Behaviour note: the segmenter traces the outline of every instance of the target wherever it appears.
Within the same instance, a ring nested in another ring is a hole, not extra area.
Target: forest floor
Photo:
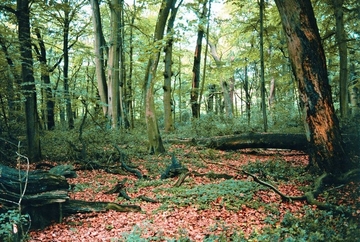
[[[359,183],[352,183],[342,186],[329,188],[319,199],[328,201],[334,204],[346,206],[353,211],[353,217],[349,218],[326,211],[319,211],[316,207],[301,201],[284,201],[273,191],[257,183],[251,178],[239,172],[243,169],[258,176],[263,180],[272,184],[285,194],[292,196],[302,195],[314,181],[314,176],[309,174],[304,170],[309,161],[307,155],[298,151],[263,149],[250,149],[234,151],[221,151],[184,145],[170,145],[169,154],[174,152],[177,159],[192,172],[178,188],[174,186],[178,177],[160,180],[160,175],[171,162],[171,155],[138,157],[130,157],[131,161],[148,179],[139,179],[131,173],[117,174],[110,174],[102,170],[77,170],[77,177],[67,179],[74,186],[70,193],[70,198],[88,201],[98,201],[115,202],[121,204],[132,204],[141,206],[141,212],[122,212],[110,211],[99,213],[77,214],[64,218],[62,223],[55,223],[42,230],[29,232],[30,242],[41,241],[284,241],[288,237],[292,241],[300,241],[295,238],[303,238],[303,241],[324,241],[328,238],[340,238],[335,241],[349,241],[353,238],[358,238],[359,224],[360,210]],[[115,194],[104,194],[124,178],[128,179],[126,186],[127,194],[133,199],[127,200]],[[233,179],[216,178],[194,175],[199,173],[214,173],[231,175]],[[137,198],[141,195],[155,199],[156,203],[143,201]]]

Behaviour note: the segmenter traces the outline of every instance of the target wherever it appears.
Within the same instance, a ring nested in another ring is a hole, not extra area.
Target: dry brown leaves
[[[66,218],[59,224],[54,224],[41,231],[34,231],[30,232],[31,242],[40,241],[122,241],[122,234],[133,230],[135,225],[141,229],[143,238],[155,237],[162,238],[179,238],[186,235],[193,241],[201,241],[209,234],[223,234],[230,235],[236,231],[248,235],[255,231],[259,231],[265,224],[264,220],[269,214],[261,207],[257,210],[244,206],[239,211],[228,211],[222,205],[222,198],[220,197],[211,205],[211,209],[199,210],[196,206],[176,207],[165,210],[157,209],[162,205],[158,203],[151,203],[134,200],[136,204],[141,206],[143,212],[137,213],[132,212],[124,213],[112,211],[94,214],[76,214]],[[116,181],[121,181],[125,176],[110,174],[100,170],[92,171],[77,171],[78,177],[68,180],[70,184],[88,184],[82,190],[70,193],[71,198],[89,201],[100,201],[117,202],[117,194],[104,194],[104,192],[113,186]],[[273,159],[274,155],[281,156],[284,160],[298,165],[307,163],[307,157],[301,153],[293,152],[265,151],[261,150],[255,153],[250,150],[236,153],[232,151],[231,155],[219,150],[214,154],[217,161],[228,165],[239,167],[243,164],[257,160],[265,160]],[[281,202],[279,196],[270,190],[261,190],[256,193],[256,198],[266,203],[277,203],[281,217],[288,211],[295,213],[299,212],[303,206],[304,202],[295,202],[289,203]],[[191,169],[203,173],[211,171],[217,173],[225,173],[236,176],[236,172],[228,167],[208,163],[206,168],[189,167]],[[279,187],[280,191],[291,196],[301,195],[296,186],[291,184],[284,184]],[[139,188],[135,193],[128,193],[132,197],[143,195],[155,198],[154,187]],[[193,154],[198,151],[194,148],[186,147],[181,157],[182,161],[186,159],[193,159]],[[204,177],[193,177],[192,183],[203,184],[214,182]],[[175,183],[176,179],[162,186],[170,186]],[[128,180],[136,180],[134,176],[128,175]],[[214,160],[202,158],[205,162]],[[139,164],[145,161],[138,161]]]

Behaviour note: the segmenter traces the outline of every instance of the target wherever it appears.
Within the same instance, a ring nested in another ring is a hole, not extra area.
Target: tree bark
[[[111,124],[112,128],[116,129],[119,124],[120,109],[119,102],[119,91],[120,59],[120,32],[119,34],[120,26],[120,14],[119,10],[120,6],[120,0],[112,0],[110,5],[111,17],[111,38],[109,50],[108,71],[108,105],[109,103],[108,113],[111,120]]]
[[[192,73],[192,84],[190,96],[190,100],[192,112],[192,117],[195,118],[199,118],[200,116],[200,103],[198,103],[202,100],[198,100],[199,96],[200,80],[201,58],[202,46],[202,42],[204,34],[204,28],[200,23],[198,27],[198,28],[196,44],[194,55],[194,59]],[[202,10],[199,21],[201,21],[205,19],[207,10],[206,6],[208,1],[204,1]]]
[[[267,132],[268,126],[267,115],[266,108],[265,91],[265,87],[264,62],[263,37],[264,29],[263,25],[264,21],[264,6],[265,8],[264,0],[260,0],[260,70],[261,90],[261,107],[263,119],[263,122],[264,132]]]
[[[293,0],[275,0],[276,4],[280,14],[285,34],[287,38],[288,49],[293,71],[299,87],[300,96],[304,105],[305,121],[305,125],[307,137],[311,144],[313,149],[312,154],[313,161],[325,172],[337,174],[346,171],[349,167],[349,160],[344,151],[338,120],[335,114],[331,94],[331,89],[329,84],[325,57],[318,29],[310,0],[299,1]]]
[[[38,58],[40,62],[41,66],[41,78],[44,84],[45,88],[44,87],[45,104],[46,108],[44,114],[45,121],[47,129],[51,130],[55,128],[55,112],[54,114],[55,103],[52,91],[50,80],[50,69],[47,63],[46,51],[45,44],[41,35],[40,30],[41,29],[36,28],[35,31],[39,44],[40,50],[38,54]],[[59,62],[55,65],[57,66]]]
[[[155,111],[154,96],[154,81],[160,57],[160,48],[156,49],[150,58],[148,63],[146,72],[144,85],[145,93],[145,119],[146,123],[149,142],[149,152],[156,154],[165,152],[165,148],[164,148],[160,134]],[[155,29],[154,36],[154,43],[163,39],[166,22],[170,12],[171,6],[173,6],[176,0],[163,0],[161,6],[158,17]]]
[[[95,59],[96,75],[98,86],[98,91],[104,116],[107,116],[108,112],[107,104],[108,102],[108,93],[106,81],[105,71],[106,67],[105,60],[105,54],[107,54],[107,50],[105,40],[103,34],[99,4],[99,0],[90,0],[92,11],[93,24],[94,32],[94,45]]]
[[[335,36],[338,47],[340,67],[339,70],[340,76],[339,80],[340,92],[340,111],[342,119],[348,117],[348,71],[347,48],[347,44],[346,35],[344,27],[343,6],[344,0],[332,0],[332,4],[333,6],[336,23],[336,29]]]
[[[30,12],[29,5],[29,0],[18,0],[17,4],[18,35],[20,47],[21,61],[21,65],[23,88],[23,93],[25,97],[25,107],[26,125],[27,147],[27,154],[30,161],[33,162],[39,161],[41,157],[40,143],[39,126],[37,110],[37,103],[35,82],[34,77],[33,70],[33,66],[32,47],[30,33],[30,20],[29,16]]]
[[[173,104],[171,95],[172,93],[171,83],[171,79],[173,75],[172,70],[172,56],[173,36],[172,38],[173,33],[174,23],[179,6],[175,7],[175,0],[171,8],[171,14],[167,26],[167,35],[169,35],[166,47],[165,48],[165,61],[164,80],[164,84],[163,88],[164,92],[163,98],[164,110],[164,120],[165,132],[171,132],[174,128],[172,114],[173,110],[172,109]]]

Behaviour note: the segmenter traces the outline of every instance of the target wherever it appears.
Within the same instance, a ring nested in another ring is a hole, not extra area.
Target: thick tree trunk
[[[120,24],[121,20],[120,15],[120,0],[112,0],[110,5],[111,15],[111,38],[109,50],[108,71],[108,113],[111,119],[111,125],[114,129],[118,128],[119,123],[120,111],[120,99],[119,101],[120,95],[119,81],[120,75],[120,32]]]
[[[155,111],[154,96],[154,81],[160,57],[160,49],[153,53],[148,63],[145,78],[144,86],[145,98],[145,119],[147,127],[147,131],[149,140],[149,151],[156,154],[165,152],[165,149],[163,145],[159,130]],[[154,34],[154,43],[159,40],[163,39],[166,22],[170,12],[171,6],[174,6],[176,0],[171,0],[169,1],[163,0],[160,9]]]
[[[33,162],[40,160],[41,158],[40,141],[39,126],[37,110],[37,103],[35,81],[34,79],[33,68],[32,47],[30,33],[30,20],[29,16],[30,12],[29,5],[30,4],[28,0],[18,0],[17,4],[18,32],[19,43],[20,47],[21,61],[21,65],[23,88],[23,94],[25,98],[26,133],[27,139],[27,154],[30,161]]]
[[[107,116],[108,112],[107,104],[108,100],[108,93],[106,81],[105,70],[105,54],[107,54],[105,40],[103,34],[101,19],[99,5],[99,0],[91,0],[92,15],[93,19],[94,37],[95,64],[96,68],[96,75],[98,86],[98,90],[101,102],[104,115]]]
[[[339,123],[334,111],[331,93],[331,88],[328,80],[325,56],[315,18],[310,0],[299,1],[295,0],[275,0],[276,4],[280,13],[281,18],[288,44],[288,49],[293,71],[299,87],[300,96],[304,104],[305,124],[307,137],[312,146],[314,162],[324,171],[335,174],[345,171],[348,167],[348,159],[344,151],[340,132]]]
[[[245,134],[230,136],[218,137],[207,139],[206,144],[207,147],[216,149],[225,150],[233,150],[249,148],[264,148],[285,149],[306,151],[309,147],[305,135],[301,134],[284,134],[262,133],[248,133],[250,134]]]

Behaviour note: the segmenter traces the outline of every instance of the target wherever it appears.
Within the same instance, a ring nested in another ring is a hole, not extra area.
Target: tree
[[[26,126],[27,148],[27,152],[29,160],[33,162],[39,161],[41,159],[40,138],[39,129],[39,125],[37,109],[37,103],[35,81],[34,77],[33,68],[32,46],[30,34],[30,4],[29,0],[18,0],[16,14],[18,22],[18,35],[20,47],[21,59],[22,82],[23,86],[23,94],[25,98],[25,106]]]
[[[194,59],[192,73],[193,73],[192,80],[192,87],[190,95],[190,100],[192,112],[192,116],[195,118],[199,118],[200,116],[200,104],[201,100],[198,100],[199,96],[200,78],[201,57],[202,47],[202,42],[205,30],[205,28],[202,23],[205,18],[206,18],[207,10],[207,1],[205,1],[201,4],[203,4],[202,13],[201,11],[199,22],[200,22],[198,28],[196,44],[194,55]]]
[[[64,0],[64,6],[63,10],[64,14],[63,23],[63,51],[64,57],[63,74],[64,88],[65,110],[69,130],[74,128],[74,119],[71,104],[71,99],[69,89],[69,75],[68,77],[69,71],[69,39],[70,23],[75,10],[71,12],[70,7],[69,0]]]
[[[171,14],[167,26],[167,44],[164,50],[165,52],[165,57],[164,84],[163,88],[164,92],[163,100],[164,106],[164,116],[165,132],[169,132],[174,129],[172,115],[172,110],[173,103],[171,95],[172,94],[171,81],[171,77],[173,76],[172,69],[172,57],[174,28],[174,24],[176,16],[178,9],[182,2],[182,0],[176,8],[175,5],[171,6]]]
[[[164,31],[166,24],[170,11],[176,2],[176,0],[163,0],[160,8],[155,28],[154,37],[154,44],[156,48],[152,54],[148,62],[146,71],[144,84],[145,98],[145,119],[146,123],[149,142],[149,151],[156,154],[165,152],[165,148],[164,148],[160,134],[155,111],[154,96],[154,81],[160,57],[161,43],[164,35]]]
[[[41,74],[41,78],[45,87],[42,93],[44,96],[46,109],[45,107],[43,116],[45,120],[46,127],[49,131],[55,128],[55,111],[54,113],[55,103],[52,91],[50,79],[50,75],[61,62],[62,61],[62,57],[50,68],[47,62],[47,56],[46,51],[45,44],[40,32],[40,28],[35,28],[35,33],[37,37],[39,45],[39,49],[35,44],[34,48],[41,66],[40,68]]]
[[[92,16],[93,21],[94,37],[94,47],[95,59],[96,75],[98,86],[98,91],[104,116],[107,116],[108,112],[107,102],[108,100],[108,92],[107,88],[105,72],[106,66],[105,59],[105,55],[108,51],[106,45],[105,38],[104,38],[102,25],[100,13],[99,0],[91,0]]]
[[[340,76],[339,80],[340,84],[340,109],[341,117],[346,118],[348,113],[348,77],[347,44],[347,40],[344,26],[343,7],[344,0],[332,0],[332,6],[333,6],[336,23],[336,27],[335,36],[338,47],[338,51],[340,60]]]
[[[110,5],[111,17],[111,37],[109,50],[108,71],[108,102],[109,106],[108,113],[111,120],[111,124],[113,128],[117,128],[119,124],[120,109],[119,102],[120,94],[119,89],[120,67],[120,26],[121,22],[120,15],[120,0],[112,0]]]
[[[348,168],[349,162],[343,149],[343,145],[338,120],[335,114],[332,99],[330,87],[327,74],[326,60],[312,6],[310,0],[299,1],[293,0],[275,0],[281,19],[284,31],[287,39],[288,51],[294,74],[297,81],[303,107],[305,118],[306,135],[313,147],[312,154],[312,159],[319,167],[322,170],[329,173],[336,174],[343,172]]]
[[[261,106],[263,117],[263,122],[264,132],[267,132],[268,127],[267,120],[266,108],[265,93],[265,87],[264,60],[264,39],[263,41],[264,29],[263,25],[264,23],[264,0],[260,0],[260,69],[261,89]]]

